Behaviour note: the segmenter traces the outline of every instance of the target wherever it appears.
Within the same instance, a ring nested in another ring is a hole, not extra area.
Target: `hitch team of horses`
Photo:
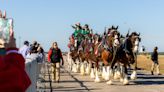
[[[87,74],[91,76],[90,77],[95,79],[95,82],[100,82],[102,78],[103,79],[107,81],[107,84],[113,84],[112,80],[116,79],[120,79],[120,80],[124,85],[129,84],[128,77],[128,69],[126,68],[133,68],[133,71],[130,77],[131,77],[132,80],[136,79],[137,55],[138,50],[139,46],[139,42],[141,41],[140,34],[136,32],[132,32],[130,35],[129,31],[125,36],[121,35],[119,31],[118,30],[118,26],[116,27],[113,26],[104,31],[104,33],[100,35],[100,34],[95,33],[94,34],[92,29],[90,29],[88,24],[85,24],[83,28],[80,23],[78,23],[71,27],[75,30],[74,32],[70,37],[68,46],[70,50],[69,54],[68,52],[68,56],[69,68],[74,72],[80,72],[82,76],[83,75]]]

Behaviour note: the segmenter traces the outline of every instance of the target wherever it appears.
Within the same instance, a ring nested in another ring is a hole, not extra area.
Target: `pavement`
[[[81,73],[74,73],[69,71],[67,67],[67,63],[66,61],[64,67],[61,68],[61,78],[59,83],[54,82],[50,81],[50,74],[48,70],[47,70],[49,66],[45,64],[41,65],[45,67],[40,70],[44,70],[47,72],[42,73],[42,77],[43,79],[38,79],[37,88],[37,92],[89,92],[87,91],[92,92],[164,92],[164,75],[151,75],[150,72],[148,72],[144,70],[139,70],[137,76],[138,77],[137,80],[133,81],[130,80],[130,84],[128,85],[123,85],[123,84],[119,82],[119,80],[114,81],[114,84],[112,85],[107,85],[105,80],[100,79],[103,80],[99,83],[95,83],[93,78],[92,80],[89,75],[85,75],[83,76],[79,74]],[[43,77],[44,75],[44,78]]]

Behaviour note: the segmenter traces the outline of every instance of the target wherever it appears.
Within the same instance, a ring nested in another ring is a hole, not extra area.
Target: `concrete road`
[[[130,81],[130,84],[125,86],[120,83],[120,82],[116,80],[113,85],[107,85],[105,81],[101,80],[103,81],[99,83],[95,83],[93,78],[92,80],[89,75],[87,75],[83,76],[78,73],[73,73],[68,71],[67,64],[68,66],[67,61],[62,69],[61,67],[61,79],[60,83],[51,82],[49,78],[49,74],[47,72],[44,74],[42,75],[45,75],[44,81],[41,81],[41,79],[38,80],[38,92],[74,92],[89,92],[87,91],[94,92],[164,92],[164,75],[150,75],[150,73],[146,71],[142,70],[138,71],[140,73],[137,75],[138,79],[134,81]]]

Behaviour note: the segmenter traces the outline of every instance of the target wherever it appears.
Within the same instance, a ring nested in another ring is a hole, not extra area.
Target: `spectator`
[[[30,51],[29,44],[29,42],[28,41],[24,41],[24,46],[19,49],[19,53],[23,55],[24,58],[26,58],[26,57]]]
[[[42,63],[45,59],[45,57],[44,50],[40,44],[39,45],[37,50],[38,54],[38,55],[40,58],[39,62]]]
[[[0,51],[3,51],[3,53],[1,53],[0,58],[0,91],[3,92],[25,92],[28,87],[30,86],[31,82],[26,72],[25,71],[25,60],[21,54],[18,54],[18,49],[16,47],[15,38],[14,40],[13,34],[13,32],[10,37],[10,39],[8,43],[5,42],[4,39],[0,39]],[[10,30],[12,30],[11,28]]]
[[[151,74],[154,75],[155,66],[156,68],[157,71],[156,71],[158,75],[160,74],[159,69],[158,56],[158,50],[157,52],[158,48],[159,47],[155,47],[153,53],[151,55],[151,59],[153,62],[152,63]]]
[[[62,66],[64,64],[64,60],[63,59],[61,50],[58,48],[57,42],[54,42],[52,45],[52,46],[49,51],[48,54],[48,61],[52,63],[52,67],[55,68],[52,70],[54,70],[53,74],[54,72],[52,79],[53,77],[52,81],[57,81],[59,84],[60,76],[60,61],[62,58]]]
[[[146,54],[146,51],[145,46],[142,46],[140,50],[140,53],[145,54]]]
[[[34,41],[30,48],[30,54],[33,53],[35,53],[36,55],[37,51],[38,45],[37,41]]]

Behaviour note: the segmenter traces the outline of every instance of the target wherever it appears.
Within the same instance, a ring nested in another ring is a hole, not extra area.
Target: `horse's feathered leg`
[[[95,78],[94,65],[92,62],[91,71],[90,77],[92,78]]]
[[[91,63],[89,62],[87,62],[86,74],[90,74],[91,70]]]
[[[124,69],[124,77],[123,84],[125,85],[129,84],[128,75],[127,67],[126,64],[123,65]]]
[[[133,53],[135,62],[134,65],[134,69],[130,77],[132,80],[138,79],[137,78],[137,71],[136,73],[137,69],[137,54],[135,53]]]
[[[96,67],[96,75],[95,82],[100,82],[100,79],[98,73],[98,67]]]

